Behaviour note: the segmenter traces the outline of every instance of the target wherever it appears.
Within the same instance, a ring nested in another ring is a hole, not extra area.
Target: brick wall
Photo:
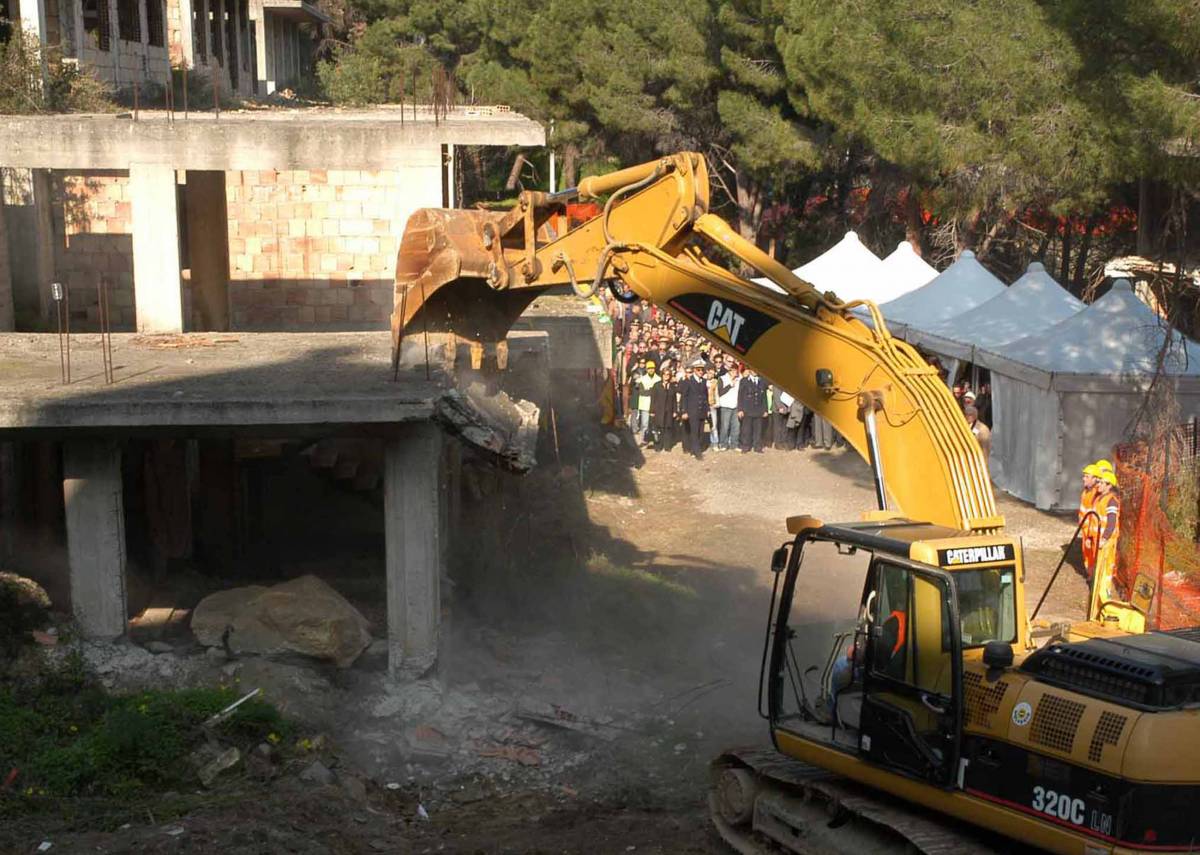
[[[396,254],[409,215],[419,207],[441,205],[440,155],[437,148],[415,149],[411,161],[386,171],[338,171],[226,172],[230,277],[231,328],[244,330],[385,329],[389,323]],[[127,171],[54,173],[55,277],[70,290],[73,330],[88,331],[98,328],[97,277],[109,280],[110,325],[115,332],[136,330],[132,243],[132,208]],[[182,280],[184,317],[192,320],[189,278],[185,270]],[[189,252],[204,251],[202,247],[190,246]]]
[[[416,206],[413,177],[401,171],[311,171],[237,172],[227,173],[232,315],[233,326],[240,329],[349,328],[384,328],[390,313],[396,253],[407,217]]]
[[[70,291],[71,323],[73,330],[97,330],[99,322],[97,279],[103,275],[109,282],[110,326],[115,331],[133,331],[136,325],[132,268],[131,205],[127,198],[128,174],[123,172],[68,174],[55,172],[54,176],[55,268],[58,280]]]

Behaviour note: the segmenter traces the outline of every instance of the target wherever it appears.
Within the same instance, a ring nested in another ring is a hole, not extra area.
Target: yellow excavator
[[[1196,851],[1200,836],[1200,632],[1145,632],[1152,582],[1138,578],[1129,601],[1100,599],[1079,623],[1035,624],[1027,614],[1021,542],[1003,528],[979,446],[940,376],[907,344],[891,337],[877,307],[818,292],[710,212],[706,160],[696,153],[682,153],[581,182],[560,193],[523,192],[511,212],[421,209],[408,221],[398,258],[392,331],[395,359],[412,330],[445,337],[452,358],[469,358],[472,368],[505,367],[505,334],[531,300],[551,286],[569,286],[584,297],[606,287],[615,300],[653,302],[829,420],[871,467],[878,506],[857,522],[827,523],[802,514],[787,519],[788,540],[771,556],[775,578],[761,666],[759,710],[769,724],[774,749],[729,751],[713,763],[712,819],[723,838],[738,852],[974,852],[1040,849],[1071,854]],[[579,199],[604,200],[603,215],[568,229],[564,206]],[[729,271],[725,264],[754,269],[780,291]]]

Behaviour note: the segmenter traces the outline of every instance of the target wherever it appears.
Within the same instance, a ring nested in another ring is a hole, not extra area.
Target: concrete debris
[[[156,654],[165,654],[174,652],[174,647],[166,642],[158,641],[150,641],[143,646],[150,652]]]
[[[376,718],[398,718],[404,720],[421,719],[441,707],[443,698],[443,691],[439,684],[431,680],[422,680],[407,684],[391,684],[386,687],[384,695],[371,707],[371,715]]]
[[[577,715],[556,704],[528,705],[519,708],[515,713],[518,718],[554,727],[570,730],[612,742],[619,736],[622,729],[610,723]]]
[[[165,685],[181,686],[189,684],[205,663],[198,658],[190,658],[156,655],[139,646],[121,642],[88,641],[71,644],[61,644],[45,651],[54,665],[76,650],[82,658],[84,669],[95,676],[107,690],[134,691]]]
[[[536,464],[535,455],[541,411],[534,403],[522,400],[515,401],[501,390],[490,394],[484,384],[475,382],[464,390],[453,388],[439,397],[435,405],[434,419],[449,433],[479,451],[501,468],[520,474],[528,473]]]
[[[315,761],[306,768],[299,775],[300,779],[306,782],[320,786],[327,786],[335,783],[336,779],[333,772],[326,767],[321,761]]]
[[[371,642],[368,621],[339,593],[316,576],[306,575],[272,587],[251,586],[218,592],[202,600],[193,613],[191,627],[198,641],[209,646],[227,645],[232,653],[275,654],[292,652],[332,661],[340,667],[348,667]]]
[[[503,759],[518,763],[524,766],[540,766],[542,762],[539,752],[533,748],[513,745],[495,745],[482,747],[476,751],[480,757]]]
[[[621,438],[616,434],[611,432],[605,434],[605,441],[614,448],[621,446]]]
[[[57,646],[59,640],[57,634],[52,634],[48,632],[37,630],[30,632],[34,642],[42,646],[51,647]]]
[[[202,784],[206,787],[212,787],[216,780],[223,772],[236,766],[241,761],[241,751],[236,747],[231,747],[217,753],[209,759],[204,759],[216,749],[206,744],[193,755],[193,760],[199,764],[197,774]]]

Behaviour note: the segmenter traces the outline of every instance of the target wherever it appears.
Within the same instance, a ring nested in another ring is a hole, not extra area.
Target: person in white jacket
[[[739,391],[741,378],[738,366],[730,356],[726,355],[724,359],[724,370],[718,377],[718,414],[719,450],[732,450],[739,448],[740,434],[740,422],[737,416]]]

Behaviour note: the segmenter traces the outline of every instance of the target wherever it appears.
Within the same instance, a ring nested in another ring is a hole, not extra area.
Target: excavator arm
[[[491,357],[504,364],[504,335],[533,298],[552,286],[569,285],[585,296],[607,286],[620,301],[644,299],[664,309],[829,420],[874,470],[880,507],[914,519],[963,529],[986,530],[1001,526],[982,453],[959,408],[935,370],[906,343],[892,338],[873,304],[841,303],[833,294],[821,294],[708,211],[708,177],[703,156],[685,152],[607,175],[583,179],[577,188],[554,194],[523,192],[515,209],[507,213],[423,209],[409,219],[399,253],[392,321],[394,358],[398,359],[405,334],[413,330],[449,336],[453,351],[465,346],[475,368]],[[604,213],[575,228],[565,229],[565,204],[578,198],[606,198]],[[719,260],[731,260],[757,270],[784,290],[781,294],[732,273]],[[867,326],[848,310],[863,305],[874,321]]]

